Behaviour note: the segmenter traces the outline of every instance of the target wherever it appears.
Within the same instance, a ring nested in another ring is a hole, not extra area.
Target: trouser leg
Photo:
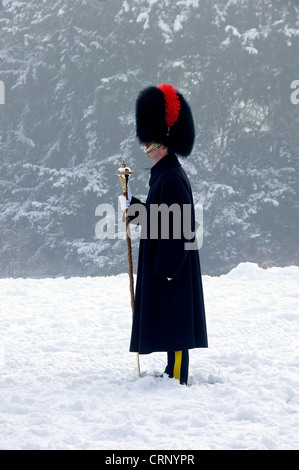
[[[171,378],[175,378],[180,381],[181,384],[187,384],[188,380],[189,360],[189,350],[183,350],[181,351],[167,352],[168,362],[165,372]]]

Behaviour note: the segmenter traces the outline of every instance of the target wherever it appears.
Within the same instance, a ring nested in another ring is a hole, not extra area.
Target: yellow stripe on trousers
[[[182,354],[182,351],[175,351],[175,359],[173,375],[174,378],[180,381],[181,373]]]

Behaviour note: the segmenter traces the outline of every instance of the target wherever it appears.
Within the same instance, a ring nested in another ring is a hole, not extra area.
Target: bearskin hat
[[[193,147],[195,136],[194,124],[191,109],[181,93],[168,84],[163,84],[159,86],[151,86],[140,92],[136,102],[136,134],[141,144],[155,142],[167,146],[169,150],[182,156],[188,156],[191,152]]]

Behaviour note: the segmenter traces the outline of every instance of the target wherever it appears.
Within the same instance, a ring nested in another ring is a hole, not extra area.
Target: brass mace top
[[[125,163],[122,163],[122,167],[119,168],[116,173],[119,177],[121,182],[123,193],[127,193],[128,183],[129,178],[132,173],[133,173],[131,169],[128,167],[127,167]]]

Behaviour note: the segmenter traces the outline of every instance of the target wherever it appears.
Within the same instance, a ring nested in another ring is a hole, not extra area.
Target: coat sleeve
[[[132,224],[137,225],[141,225],[142,216],[144,211],[145,211],[145,204],[138,199],[136,197],[132,196],[131,203],[128,209],[128,214],[129,222]],[[123,219],[124,221],[125,219],[125,214]]]
[[[192,198],[186,183],[182,177],[173,177],[165,179],[161,182],[159,194],[159,202],[158,221],[156,233],[157,233],[157,247],[155,255],[153,273],[157,276],[164,278],[170,278],[177,280],[188,255],[188,251],[185,248],[185,243],[190,242],[190,238],[185,238],[184,231],[184,219],[183,214],[185,210],[193,211]],[[151,230],[153,222],[155,224],[155,215],[151,214]]]

